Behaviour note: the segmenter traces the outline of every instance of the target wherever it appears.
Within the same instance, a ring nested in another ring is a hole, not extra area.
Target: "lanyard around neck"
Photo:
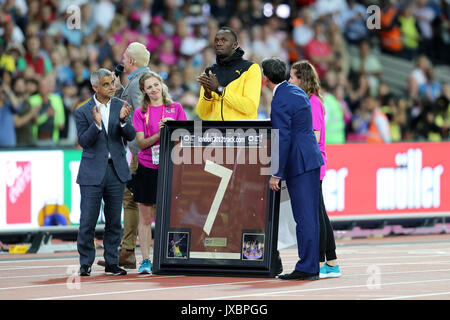
[[[148,106],[148,109],[146,113],[146,126],[148,127],[149,120],[150,114],[150,110],[151,106]],[[166,108],[163,104],[162,109],[163,107],[162,112],[161,120],[162,119],[164,119],[165,115],[165,108]]]

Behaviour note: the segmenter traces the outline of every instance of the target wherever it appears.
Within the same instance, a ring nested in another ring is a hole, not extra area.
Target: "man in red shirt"
[[[27,50],[27,51],[25,55],[25,58],[27,65],[32,66],[36,74],[41,75],[45,74],[45,65],[44,58],[39,55],[40,43],[40,41],[38,37],[35,36],[28,38],[26,42]]]
[[[321,22],[315,21],[313,25],[314,35],[313,39],[308,42],[304,48],[304,53],[305,59],[309,60],[313,64],[317,71],[319,78],[321,79],[328,69],[329,65],[333,58],[333,54],[331,46],[328,43],[323,33],[323,26]]]

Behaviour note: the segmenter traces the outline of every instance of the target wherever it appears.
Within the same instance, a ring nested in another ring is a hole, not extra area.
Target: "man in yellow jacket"
[[[243,59],[244,52],[238,45],[237,36],[235,31],[227,27],[222,27],[217,33],[214,40],[214,45],[216,53],[216,63],[206,68],[205,72],[200,75],[197,80],[201,86],[200,96],[196,107],[197,113],[202,120],[240,120],[257,119],[257,112],[260,100],[262,79],[260,66],[253,62]]]

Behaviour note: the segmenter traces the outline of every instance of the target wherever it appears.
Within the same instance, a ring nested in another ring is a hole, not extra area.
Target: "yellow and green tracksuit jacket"
[[[261,70],[258,64],[242,59],[244,52],[241,48],[237,48],[232,56],[222,61],[218,59],[216,63],[206,69],[204,73],[208,74],[210,69],[216,76],[219,83],[224,89],[220,97],[216,92],[212,92],[212,99],[205,98],[203,86],[201,87],[200,96],[196,108],[198,116],[203,120],[223,120],[221,121],[257,119],[257,112],[260,100],[261,88]]]

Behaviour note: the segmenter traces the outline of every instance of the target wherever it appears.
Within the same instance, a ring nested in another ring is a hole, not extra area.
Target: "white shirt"
[[[279,85],[280,85],[285,82],[287,81],[285,79],[284,81],[276,85],[273,90],[273,96],[274,96],[277,89]]]
[[[280,85],[285,82],[287,81],[285,79],[284,81],[276,85],[273,90],[273,96],[274,96],[277,89],[279,85]],[[272,176],[280,179],[282,178],[272,175]]]
[[[100,102],[96,99],[96,96],[95,93],[93,97],[96,104],[100,109],[100,110],[102,117],[102,121],[104,125],[106,131],[106,135],[108,132],[108,128],[110,111],[111,99],[106,103],[106,105]],[[100,129],[98,130],[102,130],[102,126],[97,124],[95,121],[96,126]],[[111,155],[108,151],[108,159],[111,159]]]
[[[96,99],[96,95],[93,96],[95,97],[93,97],[96,104],[100,109],[100,110],[102,117],[102,121],[104,125],[106,132],[107,134],[108,132],[108,128],[110,111],[111,99],[106,103],[106,105],[100,102]],[[97,127],[101,130],[102,130],[102,126],[96,123]]]

